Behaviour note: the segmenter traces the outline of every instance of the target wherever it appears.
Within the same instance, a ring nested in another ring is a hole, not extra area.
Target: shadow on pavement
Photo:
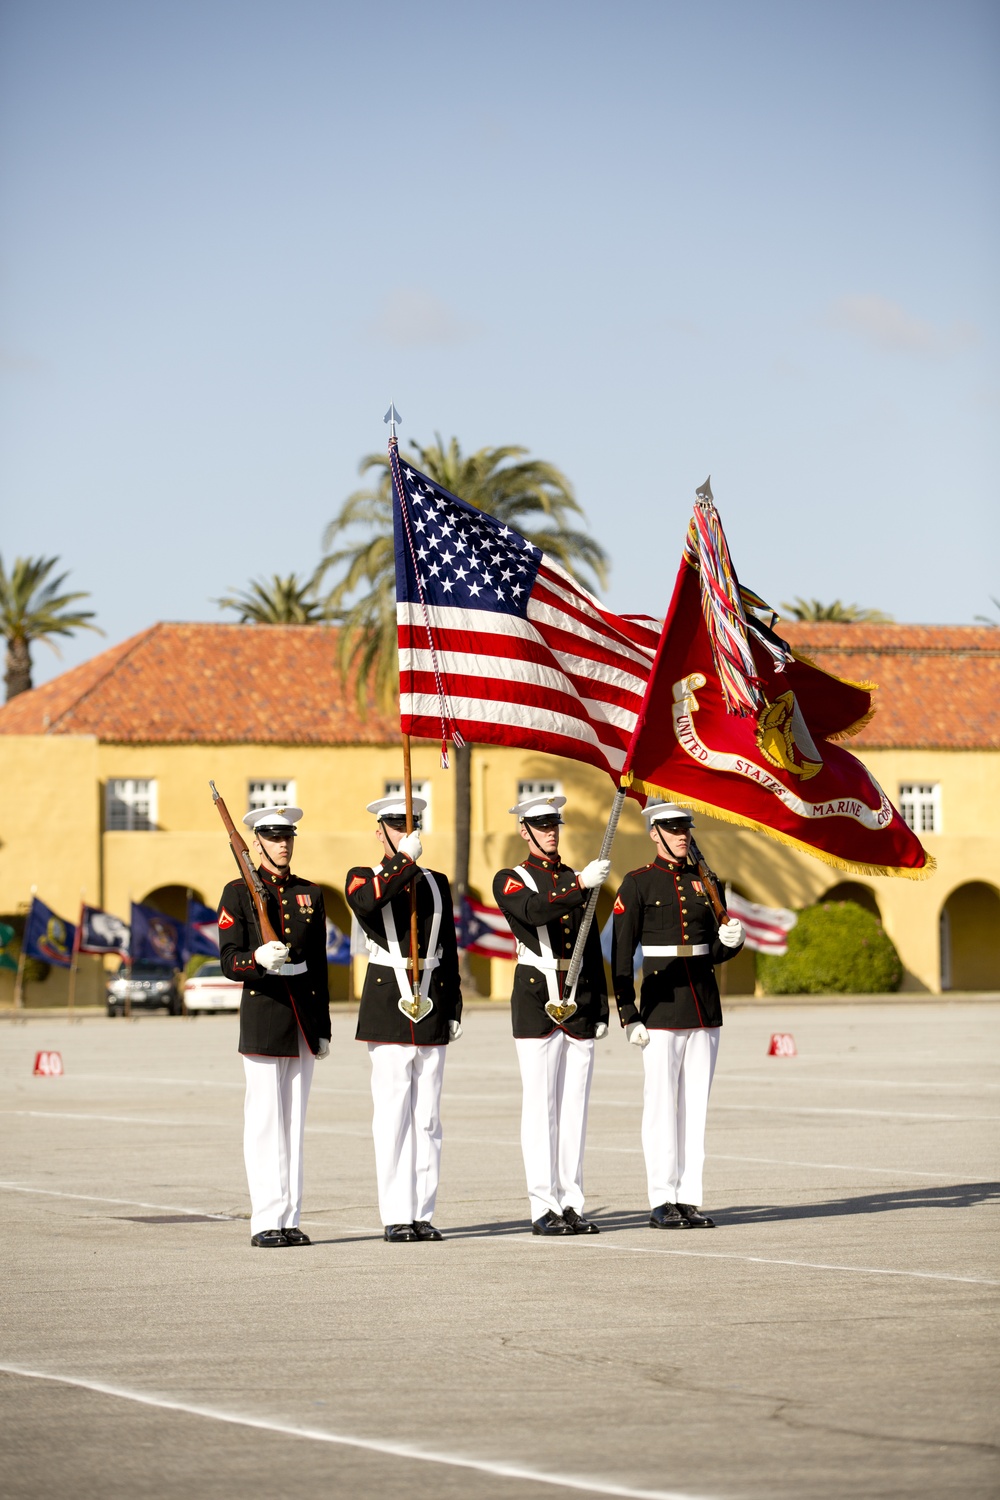
[[[897,1189],[851,1197],[844,1197],[822,1203],[791,1205],[752,1205],[706,1210],[721,1221],[730,1224],[752,1224],[803,1219],[878,1213],[907,1209],[939,1208],[944,1209],[969,1208],[1000,1201],[1000,1182],[979,1183],[931,1186],[906,1190]]]

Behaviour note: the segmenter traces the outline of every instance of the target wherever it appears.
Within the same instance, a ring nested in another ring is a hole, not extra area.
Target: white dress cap
[[[655,823],[677,823],[689,827],[693,826],[693,816],[690,810],[678,804],[661,800],[650,800],[642,810],[642,815],[648,822],[650,827]]]
[[[520,802],[508,811],[520,820],[548,817],[559,813],[560,809],[566,804],[567,798],[561,795],[553,795],[539,796],[535,795]]]
[[[380,818],[387,817],[406,817],[406,801],[403,795],[397,793],[373,801],[367,805],[366,811]],[[427,804],[426,799],[415,795],[412,799],[412,809],[415,816],[421,814],[426,810]]]
[[[295,826],[303,816],[303,810],[296,807],[271,807],[262,809],[255,809],[245,814],[242,820],[245,826],[254,829],[260,826],[282,828],[288,827],[295,831]]]

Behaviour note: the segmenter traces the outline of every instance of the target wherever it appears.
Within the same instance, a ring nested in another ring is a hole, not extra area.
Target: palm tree
[[[839,599],[828,605],[816,600],[806,600],[798,598],[792,603],[783,603],[781,607],[787,618],[799,621],[849,623],[893,623],[892,616],[876,609],[866,609],[853,604],[844,605]]]
[[[1000,623],[1000,618],[996,618],[987,615],[977,614],[973,617],[976,622],[995,627]],[[995,596],[991,596],[991,600],[998,612],[998,616],[1000,616],[1000,600]]]
[[[41,640],[59,655],[59,649],[52,636],[71,636],[76,629],[85,628],[104,634],[92,622],[94,611],[83,611],[68,607],[90,595],[83,591],[59,594],[68,574],[49,580],[49,575],[60,559],[52,558],[16,558],[9,575],[0,557],[0,621],[7,648],[5,681],[7,701],[32,688],[30,647],[32,641]]]
[[[360,462],[359,473],[377,472],[375,485],[351,493],[324,532],[323,544],[328,550],[347,533],[365,533],[324,556],[317,574],[331,571],[337,580],[324,601],[331,616],[341,621],[340,664],[343,676],[354,670],[359,708],[370,699],[390,710],[397,702],[398,676],[392,481],[387,454],[369,454]],[[466,455],[454,437],[446,445],[438,434],[433,445],[413,444],[413,452],[400,451],[400,458],[470,504],[513,528],[559,563],[588,588],[605,586],[610,559],[596,540],[570,523],[584,516],[568,478],[551,463],[526,457],[528,450],[518,446],[486,447]],[[471,746],[456,747],[455,887],[458,900],[468,892]]]
[[[302,582],[294,572],[284,577],[274,574],[270,581],[252,580],[247,589],[241,592],[236,591],[215,601],[220,607],[239,611],[240,623],[285,624],[305,624],[318,623],[327,616],[315,593],[318,577],[315,573],[306,581]]]

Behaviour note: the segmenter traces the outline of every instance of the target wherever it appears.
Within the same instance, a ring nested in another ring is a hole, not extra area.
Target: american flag
[[[658,621],[613,615],[559,565],[510,527],[468,504],[400,460],[392,444],[401,728],[415,737],[514,745],[587,762],[616,777],[622,770],[659,639]]]
[[[745,930],[745,946],[749,949],[775,955],[784,955],[787,951],[788,932],[798,923],[796,913],[784,908],[772,908],[751,902],[730,892],[725,900],[729,916],[740,920]]]

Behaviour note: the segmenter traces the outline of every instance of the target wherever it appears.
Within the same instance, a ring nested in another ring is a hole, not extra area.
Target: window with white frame
[[[557,780],[520,780],[517,785],[517,795],[516,802],[520,803],[532,797],[542,797],[562,795],[562,783]]]
[[[910,829],[916,833],[940,833],[942,828],[941,807],[941,788],[939,783],[900,784],[899,793],[901,814]]]
[[[157,823],[157,782],[152,779],[108,779],[105,790],[105,828],[110,831],[142,831],[155,830]]]
[[[414,781],[412,783],[412,790],[414,797],[418,796],[424,799],[427,807],[421,815],[421,827],[424,832],[432,832],[432,784],[428,781]],[[401,780],[387,780],[384,784],[385,789],[384,796],[398,795],[402,798],[405,794],[405,783]]]
[[[296,784],[294,779],[281,779],[279,780],[251,780],[248,784],[248,812],[266,808],[296,806]]]

